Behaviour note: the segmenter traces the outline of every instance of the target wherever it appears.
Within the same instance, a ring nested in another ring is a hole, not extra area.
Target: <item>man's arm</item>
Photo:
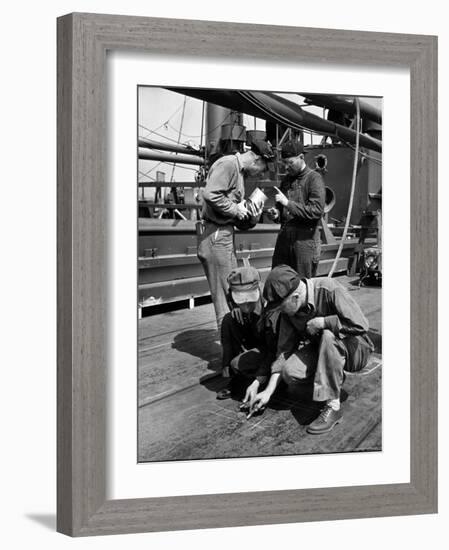
[[[277,372],[272,374],[269,381],[267,386],[263,392],[257,393],[250,402],[249,406],[249,410],[248,419],[253,413],[257,412],[266,407],[273,394],[277,387],[281,379],[281,372]]]
[[[228,194],[235,184],[236,180],[238,176],[236,167],[230,162],[221,162],[217,161],[210,170],[206,186],[203,193],[203,199],[208,204],[220,215],[231,218],[236,218],[238,211],[238,207],[236,203],[229,199]]]
[[[351,335],[355,336],[365,334],[369,328],[369,324],[360,307],[344,288],[338,286],[333,291],[330,298],[334,305],[335,309],[335,314],[324,317],[324,328],[331,330],[337,337],[342,338]]]
[[[290,355],[298,345],[298,335],[294,327],[289,321],[288,317],[281,314],[277,352],[277,358],[271,365],[270,369],[271,373],[267,387],[261,392],[255,394],[261,385],[261,380],[256,380],[253,387],[251,387],[250,403],[249,408],[253,413],[265,407],[280,382],[281,372],[284,365],[286,356]]]
[[[277,345],[276,359],[271,368],[271,372],[273,372],[273,366],[277,363],[280,358],[290,354],[297,349],[301,336],[291,322],[288,316],[284,314],[280,314],[279,333]]]
[[[313,171],[309,176],[310,179],[308,183],[309,191],[308,196],[304,203],[288,200],[287,204],[283,207],[292,215],[305,220],[314,220],[319,219],[324,215],[325,197],[325,188],[324,183],[320,175]]]

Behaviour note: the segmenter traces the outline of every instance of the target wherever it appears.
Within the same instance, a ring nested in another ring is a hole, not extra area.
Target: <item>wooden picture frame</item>
[[[74,536],[206,528],[429,513],[437,512],[437,37],[429,36],[272,26],[75,13],[58,18],[58,486],[57,531]],[[180,55],[186,52],[196,57],[216,56],[233,60],[244,51],[247,58],[270,60],[373,64],[410,68],[411,79],[411,338],[410,483],[329,488],[115,500],[106,500],[106,378],[108,359],[105,320],[107,313],[107,208],[105,128],[106,124],[106,53],[109,49]]]

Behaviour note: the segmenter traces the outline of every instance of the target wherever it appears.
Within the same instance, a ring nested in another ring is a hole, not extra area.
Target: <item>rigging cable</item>
[[[204,136],[208,136],[214,132],[217,129],[222,126],[229,117],[231,113],[228,113],[220,123],[209,131],[204,134]],[[182,132],[181,131],[170,124],[167,125],[174,131],[182,133],[180,134],[184,137],[191,138],[199,138],[202,136],[198,135],[192,135],[186,134]]]
[[[331,269],[327,276],[331,278],[335,270],[343,248],[346,238],[349,226],[353,203],[357,172],[357,168],[359,153],[360,118],[360,106],[358,96],[355,97],[356,111],[356,143],[354,155],[353,173],[352,176],[351,190],[344,230],[340,241],[338,250]]]
[[[178,144],[179,142],[172,138],[170,138],[167,136],[165,136],[155,131],[149,129],[143,125],[141,124],[139,124],[140,127],[149,132],[155,134],[172,142]]]
[[[151,176],[148,175],[148,173],[145,173],[139,170],[139,177],[146,177],[153,181],[157,181],[156,179]],[[146,183],[141,181],[140,181],[137,183]]]
[[[183,105],[181,104],[165,121],[153,130],[146,130],[150,133],[153,133],[160,128],[161,128],[169,123],[170,120],[182,109]]]
[[[201,128],[200,145],[200,149],[203,145],[203,139],[204,127],[205,109],[205,102],[203,99],[202,105],[202,109]]]
[[[185,96],[184,99],[183,107],[180,125],[180,129],[179,131],[177,143],[179,144],[181,139],[181,135],[184,119],[187,96]],[[170,179],[170,183],[174,182],[173,181],[174,173],[176,166],[176,161],[175,161],[172,167],[172,171]]]
[[[368,160],[378,165],[382,166],[382,160],[380,159],[376,159],[375,157],[371,156],[368,154],[361,151],[359,151],[360,156],[364,157]],[[346,140],[342,140],[343,143],[350,148],[354,150],[356,150],[355,149],[354,145],[350,144],[351,143],[344,141]]]
[[[151,176],[149,176],[150,173],[156,169],[161,163],[162,165],[162,161],[159,162],[154,166],[146,172],[145,173],[141,172],[141,173],[143,176],[147,176],[151,178]]]

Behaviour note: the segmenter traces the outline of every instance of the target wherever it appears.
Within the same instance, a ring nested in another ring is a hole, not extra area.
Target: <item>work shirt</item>
[[[349,336],[361,336],[373,351],[374,347],[367,333],[369,327],[368,322],[356,301],[352,297],[337,281],[329,278],[312,278],[304,280],[307,290],[306,305],[299,310],[295,315],[291,316],[281,314],[276,359],[271,368],[272,373],[281,371],[285,360],[303,343],[311,338],[306,331],[307,322],[315,317],[324,317],[324,328],[329,330],[338,338],[342,340]]]
[[[245,313],[244,314],[242,310],[243,325],[254,326],[254,335],[257,335],[258,339],[260,336],[260,331],[257,326],[259,322],[262,315],[263,309],[262,291],[260,291],[256,306],[251,313]],[[231,291],[226,296],[226,298],[230,311],[234,309],[240,307],[232,298]]]
[[[223,320],[221,331],[221,341],[223,349],[223,366],[232,366],[235,362],[234,368],[241,373],[250,371],[252,376],[262,384],[266,382],[270,375],[272,364],[276,357],[276,334],[264,312],[262,297],[260,296],[254,311],[247,314],[242,312],[243,323],[233,319],[231,313],[227,314]],[[232,299],[231,293],[227,296],[230,310],[239,307]]]
[[[226,225],[232,223],[237,214],[237,204],[243,200],[245,191],[244,186],[243,168],[239,154],[223,156],[214,163],[210,169],[203,195],[203,199],[202,218],[219,225]]]
[[[300,173],[294,176],[287,175],[284,179],[281,185],[281,191],[288,197],[288,202],[286,206],[280,205],[281,221],[281,225],[298,228],[303,228],[309,231],[317,227],[319,221],[324,214],[325,198],[325,187],[324,182],[320,174],[306,166]]]

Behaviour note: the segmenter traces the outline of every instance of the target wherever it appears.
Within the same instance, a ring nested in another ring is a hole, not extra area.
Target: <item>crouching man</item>
[[[224,316],[221,328],[221,338],[223,350],[222,361],[223,375],[231,378],[229,387],[217,393],[217,399],[225,399],[231,397],[234,383],[238,378],[243,379],[248,386],[246,392],[244,402],[254,401],[257,394],[266,384],[270,375],[270,367],[275,358],[276,347],[275,334],[266,325],[263,313],[263,304],[260,286],[260,276],[258,271],[250,266],[233,269],[228,278],[229,291],[227,297],[231,312]]]
[[[359,306],[344,288],[335,280],[328,278],[300,279],[299,275],[290,266],[280,265],[271,271],[265,283],[264,296],[272,307],[278,306],[281,312],[277,353],[277,358],[271,366],[271,376],[266,388],[255,397],[251,405],[253,410],[259,410],[265,407],[282,378],[290,387],[307,382],[313,383],[313,401],[324,402],[321,414],[306,428],[309,434],[322,434],[330,431],[342,418],[340,407],[340,394],[344,378],[344,370],[351,372],[359,371],[365,366],[374,347],[367,333],[368,323]]]

